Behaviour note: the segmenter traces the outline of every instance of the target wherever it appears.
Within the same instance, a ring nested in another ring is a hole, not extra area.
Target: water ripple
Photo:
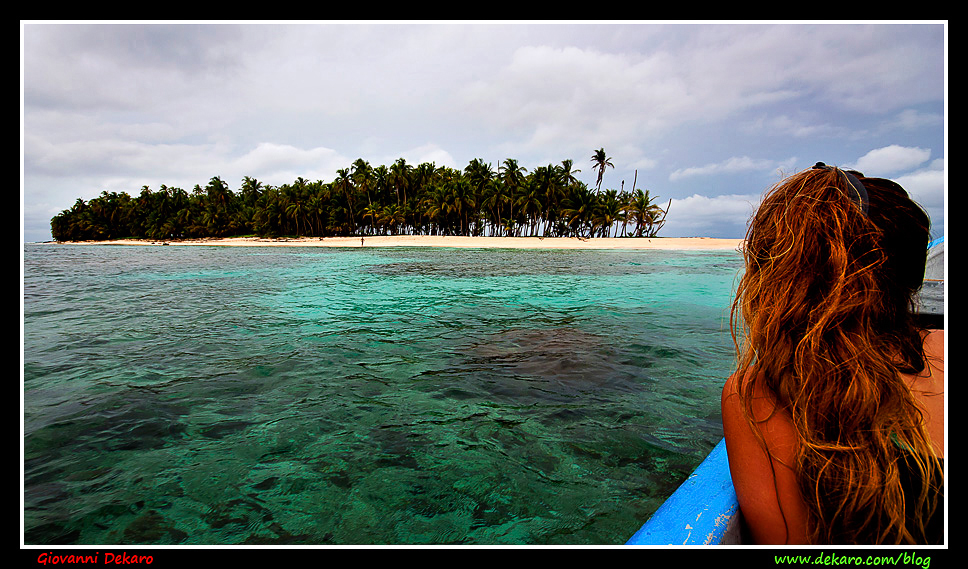
[[[718,391],[733,359],[726,321],[733,282],[742,262],[735,253],[677,253],[665,251],[297,250],[26,245],[24,267],[24,518],[27,543],[284,544],[464,543],[469,544],[607,544],[624,542],[719,439]]]

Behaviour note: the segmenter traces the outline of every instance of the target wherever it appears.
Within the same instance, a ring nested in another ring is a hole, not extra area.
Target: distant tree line
[[[144,186],[137,196],[107,191],[86,202],[82,199],[50,220],[53,239],[60,241],[104,240],[126,238],[164,240],[251,235],[266,237],[297,236],[317,237],[363,235],[564,236],[585,238],[615,236],[655,236],[664,223],[666,211],[654,203],[647,190],[600,190],[603,171],[613,165],[601,149],[591,157],[599,179],[595,190],[578,180],[571,160],[539,167],[530,172],[509,157],[496,167],[474,158],[462,171],[429,163],[410,165],[402,157],[389,166],[372,166],[361,158],[338,172],[333,182],[309,181],[300,177],[290,184],[272,187],[246,175],[238,191],[232,191],[220,177],[213,177],[204,188],[196,185],[191,192],[163,185],[155,192]]]

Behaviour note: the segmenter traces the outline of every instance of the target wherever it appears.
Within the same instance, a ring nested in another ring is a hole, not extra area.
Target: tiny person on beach
[[[768,193],[750,222],[743,251],[746,266],[731,312],[739,359],[737,370],[726,382],[722,396],[723,425],[731,473],[745,526],[754,542],[764,544],[942,544],[944,535],[944,331],[920,327],[912,308],[924,277],[930,218],[897,183],[819,164],[789,177]]]

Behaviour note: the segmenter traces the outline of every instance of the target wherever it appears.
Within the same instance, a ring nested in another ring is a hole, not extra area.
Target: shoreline
[[[571,237],[477,237],[455,236],[399,235],[395,236],[363,236],[361,244],[361,237],[283,238],[278,239],[251,237],[214,238],[179,240],[142,240],[128,239],[118,240],[51,243],[69,245],[207,246],[302,247],[342,247],[346,248],[389,247],[432,247],[518,249],[578,249],[611,250],[625,249],[638,250],[646,249],[685,250],[739,250],[744,240],[701,237],[673,238],[659,237],[588,238],[582,239]]]

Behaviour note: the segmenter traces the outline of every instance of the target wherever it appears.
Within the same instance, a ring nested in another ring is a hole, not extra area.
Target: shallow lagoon
[[[24,249],[24,494],[26,544],[619,544],[628,539],[720,439],[719,390],[734,361],[728,327],[729,302],[743,260],[733,251],[625,251],[416,248],[335,249],[26,245]]]

